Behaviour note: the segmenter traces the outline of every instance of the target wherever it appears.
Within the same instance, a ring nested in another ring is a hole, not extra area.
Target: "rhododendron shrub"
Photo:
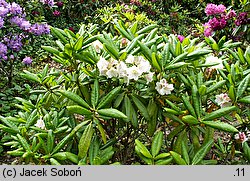
[[[158,32],[158,25],[153,24],[139,30],[136,22],[131,25],[118,20],[113,22],[117,32],[98,32],[98,25],[81,26],[79,31],[75,33],[68,29],[50,28],[55,40],[55,46],[42,46],[61,67],[49,69],[47,64],[41,72],[25,71],[21,74],[23,78],[35,82],[40,85],[39,90],[35,89],[29,93],[38,97],[35,101],[25,100],[19,97],[15,98],[20,102],[20,113],[14,117],[0,117],[1,122],[0,126],[9,136],[4,144],[9,145],[15,142],[8,154],[21,156],[26,163],[34,162],[38,164],[85,164],[96,165],[116,163],[125,164],[139,163],[144,164],[190,164],[194,165],[207,163],[220,164],[233,160],[234,151],[241,151],[243,163],[249,163],[249,150],[247,120],[249,116],[249,84],[250,80],[249,67],[249,47],[243,52],[234,42],[226,41],[218,43],[210,37],[205,40],[175,35],[163,35]],[[228,145],[226,152],[230,157],[220,154],[224,147],[218,137],[218,132],[222,132],[230,136],[228,142],[222,142]],[[32,61],[31,57],[26,57],[23,61],[27,64]],[[213,40],[214,45],[219,50],[214,50],[210,44]]]

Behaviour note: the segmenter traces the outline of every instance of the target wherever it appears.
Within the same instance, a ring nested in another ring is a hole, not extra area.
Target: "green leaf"
[[[208,88],[207,89],[206,94],[208,94],[214,91],[223,86],[226,82],[226,80],[223,80],[216,83],[216,84],[211,86]]]
[[[75,134],[76,132],[86,124],[89,122],[87,121],[83,121],[85,122],[82,122],[75,127],[70,133],[71,134],[69,134],[60,141],[53,150],[51,154],[52,155],[56,153],[62,149],[69,141]]]
[[[180,157],[182,156],[177,153],[173,151],[170,151],[170,153],[173,157],[175,161],[178,165],[187,165],[187,164],[183,158]]]
[[[154,158],[152,156],[146,147],[137,139],[136,138],[135,143],[138,148],[138,149],[140,152],[141,153],[146,157],[149,158]]]
[[[187,147],[184,141],[184,139],[181,144],[181,147],[183,158],[188,165],[190,164],[190,161],[188,152]]]
[[[236,110],[236,106],[232,106],[228,107],[222,108],[213,112],[208,114],[204,117],[203,118],[202,120],[205,121],[209,120],[213,120],[217,118],[221,118],[223,116],[227,115],[228,113],[232,113],[231,112]]]
[[[242,95],[247,88],[248,86],[248,84],[250,80],[250,74],[248,74],[240,83],[237,90],[237,99]]]
[[[25,70],[24,69],[24,73],[21,73],[21,76],[29,80],[34,81],[40,83],[41,83],[41,81],[39,77],[37,75]]]
[[[89,149],[89,148],[92,138],[94,131],[93,126],[92,128],[92,123],[90,123],[86,128],[83,133],[80,139],[78,147],[78,155],[79,159],[83,159],[86,156]]]
[[[106,137],[105,130],[103,128],[102,124],[97,120],[96,119],[97,128],[99,131],[101,135],[101,137],[105,145],[107,142],[107,138]]]
[[[30,148],[30,146],[25,138],[23,137],[19,134],[17,134],[17,137],[19,141],[25,150],[25,151],[30,152],[32,152]]]
[[[41,48],[50,53],[57,55],[59,55],[60,51],[57,50],[57,49],[50,46],[41,46]]]
[[[47,143],[47,149],[49,153],[52,152],[54,146],[54,142],[55,136],[52,130],[48,130]]]
[[[246,140],[243,144],[243,150],[244,154],[248,161],[249,163],[250,161],[250,149],[248,144]]]
[[[150,121],[150,117],[146,107],[145,106],[139,99],[134,96],[132,96],[132,99],[136,106],[147,121]]]
[[[74,49],[77,51],[81,49],[83,44],[83,40],[84,40],[83,36],[80,36],[74,46]]]
[[[250,104],[250,96],[246,96],[242,98],[237,102],[239,102],[249,104]]]
[[[117,97],[117,96],[121,90],[121,86],[117,87],[108,93],[100,102],[97,107],[97,109],[98,109],[102,108],[111,103],[113,99]]]
[[[202,121],[202,123],[213,128],[215,128],[223,131],[230,132],[238,132],[238,130],[233,126],[227,123],[222,122],[218,121]]]
[[[170,156],[172,154],[168,153],[162,153],[153,158],[156,160],[165,158]]]
[[[123,119],[127,119],[127,116],[123,113],[120,111],[116,109],[110,108],[106,108],[108,109],[101,109],[96,111],[102,116],[107,116],[113,118]]]
[[[197,152],[193,158],[192,163],[192,165],[200,164],[198,163],[204,158],[207,153],[211,148],[214,142],[215,141],[211,140],[204,145],[202,145],[202,146]]]
[[[72,92],[64,90],[59,90],[60,93],[69,99],[82,106],[86,108],[90,108],[90,106],[85,102],[87,101],[85,101],[78,95]]]
[[[98,103],[99,99],[99,83],[97,79],[95,79],[94,84],[94,86],[91,93],[91,103],[94,108],[95,108]]]
[[[128,121],[131,121],[132,125],[136,128],[138,127],[138,117],[136,112],[130,100],[127,95],[126,95],[124,99],[125,108],[127,117],[128,117]]]
[[[156,165],[168,165],[172,162],[173,158],[174,157],[169,157],[171,158],[161,159],[156,161],[155,164]]]
[[[161,148],[163,139],[163,133],[164,132],[161,131],[157,132],[153,139],[151,147],[151,152],[153,157],[156,157],[154,156],[158,155],[159,152]]]
[[[197,118],[193,117],[195,116],[190,115],[186,115],[182,117],[182,121],[185,123],[192,125],[199,124],[199,120],[198,122]]]
[[[83,107],[76,105],[72,105],[74,106],[67,106],[67,108],[70,113],[74,113],[82,115],[92,115],[93,113],[87,109]]]

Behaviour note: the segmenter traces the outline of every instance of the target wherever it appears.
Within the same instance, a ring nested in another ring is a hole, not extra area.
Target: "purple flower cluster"
[[[32,63],[32,59],[29,57],[25,57],[22,62],[26,65],[30,65]]]
[[[203,25],[205,29],[204,30],[204,34],[206,37],[211,36],[214,31],[220,30],[224,29],[227,25],[234,21],[235,25],[238,26],[245,24],[249,24],[250,20],[250,19],[247,18],[247,13],[245,12],[241,13],[237,16],[236,12],[234,10],[230,10],[227,14],[226,9],[227,8],[223,5],[219,5],[211,4],[212,3],[208,4],[206,8],[205,7],[205,12],[207,16],[212,16],[212,17],[208,22]]]
[[[19,5],[14,2],[12,4],[8,3],[4,0],[0,0],[0,29],[3,28],[4,24],[4,21],[10,20],[9,21],[12,25],[16,25],[22,30],[32,33],[36,35],[48,34],[50,33],[49,26],[46,24],[34,24],[32,25],[29,21],[25,19],[25,15],[22,10],[22,9]],[[51,4],[52,4],[52,1],[46,1],[46,3]]]
[[[53,5],[54,7],[55,2],[54,4],[54,0],[40,0],[40,2],[47,5],[52,7]]]
[[[211,15],[222,14],[220,13],[225,13],[226,7],[224,5],[220,4],[221,5],[217,5],[210,3],[206,6],[205,12],[207,16]]]
[[[2,57],[4,60],[7,54],[7,46],[4,44],[0,42],[0,61]]]
[[[4,42],[7,46],[9,48],[15,52],[17,52],[21,50],[23,45],[22,41],[24,37],[23,37],[22,33],[21,35],[17,34],[14,35],[10,34],[8,36],[4,37]]]
[[[23,45],[23,39],[28,37],[29,33],[34,35],[38,35],[49,34],[50,32],[50,28],[48,24],[44,23],[38,23],[32,24],[26,19],[26,15],[21,6],[15,2],[9,3],[4,0],[0,0],[0,28],[2,32],[0,36],[0,60],[7,60],[8,58],[12,59],[13,55],[8,55],[12,52],[18,52],[22,49]],[[44,2],[50,6],[54,6],[54,1],[52,0],[45,0]],[[33,61],[29,59],[25,59],[24,64],[29,64]],[[16,28],[20,30],[24,30],[22,31],[24,32],[15,34],[14,32]],[[13,33],[9,33],[10,31],[9,27],[11,27],[11,32]]]
[[[243,12],[238,15],[236,20],[235,21],[236,26],[244,25],[245,24],[249,24],[250,23],[250,19],[246,16],[248,16],[247,12]]]
[[[33,33],[35,35],[39,36],[43,34],[49,34],[50,32],[50,28],[48,24],[40,24],[36,23],[34,24],[30,27],[29,32]]]

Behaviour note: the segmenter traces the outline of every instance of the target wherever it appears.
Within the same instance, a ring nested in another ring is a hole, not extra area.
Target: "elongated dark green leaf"
[[[173,151],[170,151],[170,153],[173,157],[175,161],[178,165],[187,165],[187,164],[183,158],[180,157],[182,156],[177,153]]]
[[[214,91],[223,86],[226,82],[226,80],[223,80],[216,83],[217,84],[210,86],[212,87],[207,88],[206,94],[208,94]]]
[[[87,109],[83,107],[76,105],[72,105],[74,106],[67,106],[67,108],[70,113],[74,113],[84,115],[92,115],[93,113]]]
[[[138,109],[147,121],[151,120],[150,119],[150,117],[146,107],[145,106],[139,99],[134,96],[132,96],[132,99]]]
[[[97,79],[95,79],[93,89],[92,87],[91,98],[91,103],[94,108],[95,108],[98,103],[99,99],[99,83]]]
[[[191,125],[198,124],[199,124],[199,120],[198,122],[197,118],[193,117],[195,116],[190,115],[186,115],[182,117],[182,121],[186,123]]]
[[[135,128],[138,127],[138,121],[137,114],[129,98],[127,97],[129,96],[125,96],[124,101],[126,113],[127,116],[129,121],[131,121],[132,124]]]
[[[227,113],[231,113],[231,112],[236,110],[236,106],[230,106],[232,107],[228,107],[222,108],[213,112],[208,114],[204,117],[203,118],[202,120],[205,121],[209,120],[213,120],[217,118],[221,118],[223,116],[229,114]]]
[[[17,134],[17,137],[19,141],[23,147],[27,152],[32,152],[30,146],[24,137],[23,137],[19,134]]]
[[[250,80],[250,74],[248,74],[240,83],[237,89],[237,98],[239,98],[244,92],[248,86],[248,84]]]
[[[157,160],[155,163],[155,165],[168,165],[172,162],[173,158],[174,157],[169,157],[169,158]]]
[[[244,154],[248,161],[249,163],[250,161],[250,148],[246,140],[243,144],[243,150]]]
[[[59,92],[63,95],[69,99],[82,106],[86,108],[90,108],[91,107],[87,104],[85,100],[78,95],[72,92],[64,90],[60,90]]]
[[[146,147],[137,139],[136,138],[135,143],[138,148],[138,149],[140,152],[141,153],[146,157],[148,158],[152,158],[152,156]]]
[[[113,118],[127,119],[127,116],[123,113],[120,111],[116,109],[110,108],[106,108],[108,109],[101,109],[97,111],[101,116],[105,116]]]
[[[86,156],[89,149],[89,148],[92,138],[94,131],[92,124],[91,122],[86,128],[83,133],[79,142],[78,149],[78,155],[79,159],[83,159]]]
[[[199,163],[205,156],[209,151],[211,149],[211,145],[212,146],[214,141],[212,140],[209,141],[209,142],[204,145],[202,145],[202,146],[197,152],[193,158],[192,163],[192,165],[195,165]]]
[[[239,102],[249,104],[250,104],[250,96],[246,96],[242,98],[237,102]]]
[[[98,109],[102,108],[111,103],[114,98],[117,97],[117,96],[121,90],[121,86],[117,87],[108,93],[100,102],[97,107],[97,109]]]
[[[161,131],[157,132],[153,139],[151,147],[151,152],[153,157],[156,157],[154,156],[158,155],[159,152],[161,148],[163,139],[163,133],[164,132]]]
[[[75,127],[70,133],[71,134],[69,134],[60,141],[53,150],[51,154],[52,155],[56,153],[62,149],[69,141],[75,134],[80,128],[83,128],[81,127],[88,123],[88,121],[83,121],[85,122],[82,122]]]
[[[39,77],[37,75],[30,72],[26,70],[24,70],[24,73],[21,73],[21,76],[29,80],[34,81],[40,83],[41,83],[41,81]]]
[[[49,153],[52,152],[54,145],[54,139],[55,137],[52,130],[48,130],[47,143],[47,148]]]
[[[188,165],[190,164],[190,161],[188,152],[187,147],[184,141],[182,141],[181,146],[182,150],[182,154],[183,158]]]
[[[238,130],[233,126],[227,123],[222,122],[218,121],[203,121],[202,123],[213,128],[215,128],[223,131],[230,132],[238,132]]]

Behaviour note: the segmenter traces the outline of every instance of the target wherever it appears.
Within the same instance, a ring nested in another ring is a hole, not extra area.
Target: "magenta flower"
[[[208,37],[211,36],[213,31],[211,27],[207,27],[204,31],[204,36]]]
[[[207,4],[207,5],[205,9],[205,12],[207,16],[216,14],[217,12],[217,6],[214,4],[211,3]]]
[[[181,43],[182,43],[185,38],[184,36],[180,35],[177,36],[177,37]]]
[[[25,57],[22,62],[26,65],[30,65],[32,63],[32,59],[29,57]]]
[[[61,1],[59,1],[55,4],[59,7],[61,7],[65,4]]]
[[[221,4],[217,6],[217,5],[210,3],[206,6],[205,11],[205,12],[207,16],[219,14],[225,13],[226,8],[225,6]]]
[[[59,17],[60,15],[60,11],[55,10],[53,13],[53,14],[55,17]]]
[[[231,18],[236,17],[236,12],[234,10],[230,10],[226,17],[228,19],[233,19]]]

